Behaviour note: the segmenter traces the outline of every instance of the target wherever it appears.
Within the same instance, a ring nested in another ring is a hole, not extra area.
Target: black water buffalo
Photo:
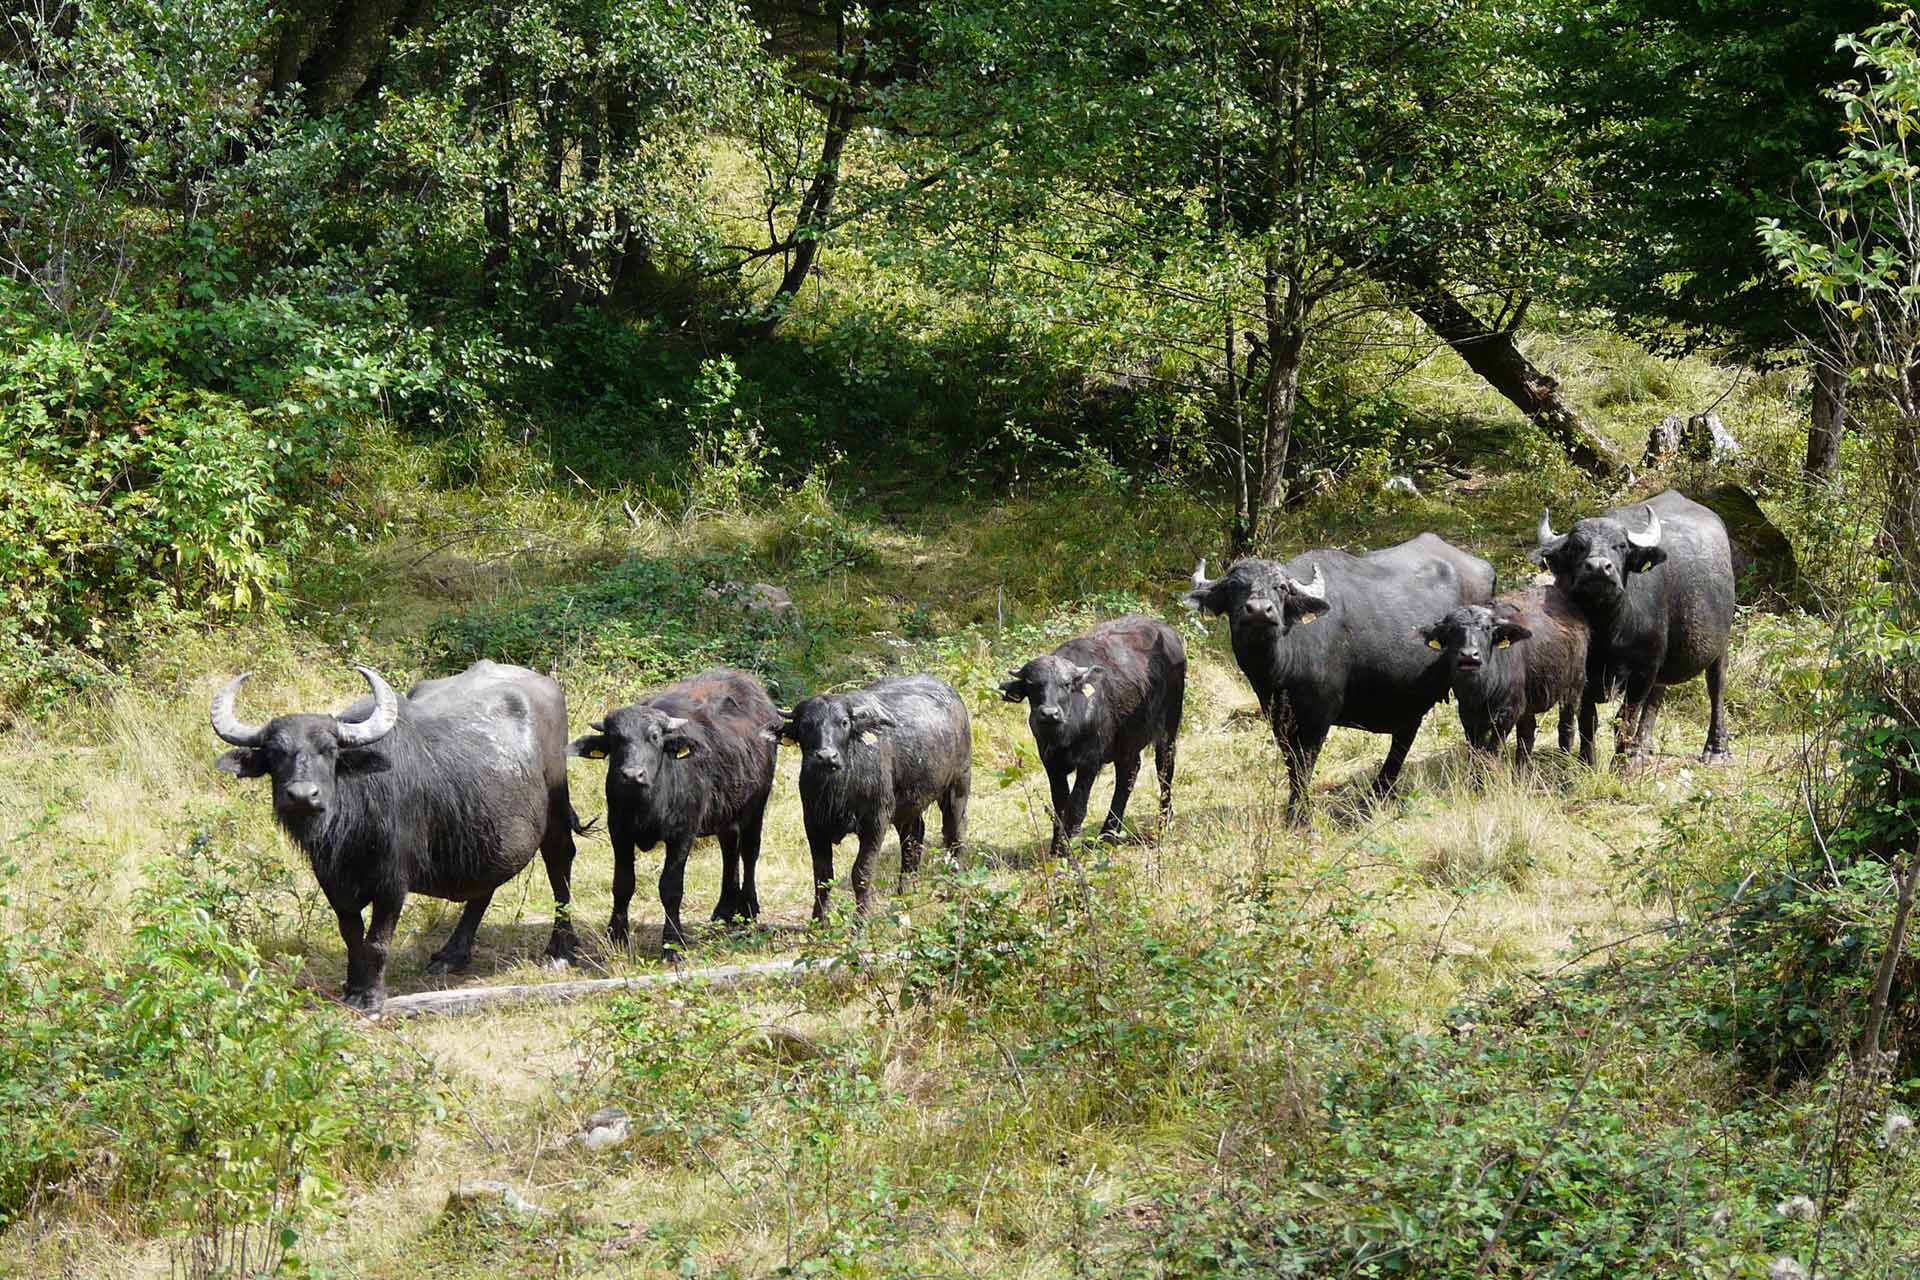
[[[1717,514],[1670,489],[1633,508],[1620,508],[1578,522],[1565,534],[1554,533],[1548,512],[1542,514],[1534,557],[1554,574],[1555,585],[1570,597],[1588,621],[1591,631],[1582,719],[1588,723],[1597,704],[1619,694],[1624,704],[1615,726],[1619,758],[1630,761],[1650,754],[1656,718],[1666,687],[1704,673],[1712,710],[1701,760],[1713,764],[1731,759],[1723,707],[1723,671],[1735,603],[1735,585],[1728,536]]]
[[[878,680],[855,692],[817,696],[798,703],[775,732],[801,747],[800,793],[814,873],[814,919],[824,920],[831,889],[835,843],[851,833],[860,841],[850,875],[859,912],[869,911],[874,859],[889,824],[899,834],[902,878],[918,870],[925,840],[925,809],[939,803],[944,845],[953,850],[963,842],[971,780],[971,729],[966,704],[952,687],[935,677],[920,675]]]
[[[275,819],[303,849],[336,916],[349,959],[344,999],[356,1008],[376,1013],[384,1000],[384,972],[395,924],[409,892],[466,903],[452,936],[430,959],[429,974],[461,970],[469,963],[476,931],[494,892],[527,865],[537,848],[543,855],[557,908],[547,954],[569,960],[576,946],[569,911],[575,833],[584,833],[570,806],[566,772],[566,707],[558,683],[532,670],[482,661],[456,676],[419,682],[400,698],[373,670],[358,667],[373,693],[337,715],[295,713],[256,726],[238,722],[233,708],[246,673],[229,682],[212,700],[211,721],[215,734],[236,748],[219,756],[218,767],[241,778],[271,775]],[[371,920],[363,926],[361,912],[371,905]]]
[[[1427,532],[1398,545],[1358,556],[1337,550],[1311,550],[1282,565],[1269,560],[1242,560],[1221,578],[1208,580],[1202,559],[1183,603],[1204,613],[1228,616],[1235,659],[1256,693],[1289,769],[1289,817],[1296,822],[1306,817],[1313,768],[1329,730],[1336,725],[1392,735],[1391,749],[1373,785],[1376,795],[1391,790],[1426,712],[1449,693],[1450,665],[1426,646],[1420,633],[1463,604],[1484,604],[1492,597],[1493,567]]]
[[[723,856],[723,883],[713,920],[754,919],[760,914],[756,877],[764,815],[773,779],[776,745],[767,732],[783,719],[759,682],[745,672],[718,669],[699,673],[593,722],[594,733],[573,740],[569,754],[607,761],[607,829],[616,854],[610,937],[623,945],[628,938],[628,912],[635,885],[635,850],[666,844],[658,891],[664,911],[663,947],[672,955],[688,946],[681,919],[685,866],[696,838],[717,835]]]
[[[1574,719],[1583,706],[1589,630],[1583,614],[1555,587],[1531,587],[1503,594],[1490,605],[1464,605],[1421,633],[1432,648],[1440,650],[1451,665],[1451,686],[1468,741],[1475,749],[1495,753],[1510,730],[1516,731],[1516,761],[1525,766],[1533,751],[1537,716],[1559,707],[1559,748],[1571,751]],[[1582,725],[1582,758],[1593,763],[1593,724]]]
[[[1056,856],[1082,827],[1094,779],[1105,764],[1112,763],[1117,771],[1112,804],[1101,835],[1118,836],[1144,748],[1154,746],[1163,822],[1170,817],[1177,737],[1183,710],[1187,658],[1182,640],[1169,625],[1137,614],[1104,622],[1016,670],[999,688],[1007,702],[1029,701],[1029,724],[1049,779],[1054,818],[1051,848]]]

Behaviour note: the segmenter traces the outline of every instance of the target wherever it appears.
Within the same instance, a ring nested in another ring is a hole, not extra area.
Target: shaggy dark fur
[[[971,732],[966,704],[952,687],[935,677],[922,675],[878,680],[855,692],[817,696],[797,704],[778,732],[802,749],[800,792],[814,870],[814,918],[824,920],[834,873],[834,844],[851,833],[860,841],[850,876],[860,913],[869,912],[874,857],[890,824],[900,840],[902,879],[918,870],[925,841],[925,809],[937,802],[941,810],[944,844],[954,850],[963,842],[971,777]]]
[[[772,783],[776,746],[766,731],[782,719],[760,682],[743,672],[718,668],[693,676],[594,722],[595,733],[578,738],[567,748],[570,754],[607,761],[608,831],[615,853],[614,902],[608,931],[617,944],[628,939],[628,912],[635,885],[635,851],[666,845],[658,892],[664,910],[663,945],[671,955],[688,947],[681,919],[685,866],[696,838],[717,835],[723,856],[723,883],[713,920],[756,919],[760,910],[756,879],[764,815]]]
[[[1190,608],[1229,617],[1234,656],[1258,697],[1289,771],[1289,817],[1298,822],[1306,816],[1313,770],[1329,730],[1336,725],[1392,735],[1391,748],[1373,785],[1377,795],[1391,791],[1426,712],[1449,693],[1449,665],[1425,645],[1420,632],[1463,604],[1485,604],[1495,586],[1492,567],[1428,532],[1401,544],[1357,557],[1338,550],[1309,551],[1284,564],[1258,559],[1237,562],[1223,578],[1207,580],[1202,561],[1184,601]]]
[[[1000,688],[1005,700],[1030,702],[1029,723],[1050,782],[1054,818],[1051,850],[1057,856],[1082,827],[1094,779],[1105,764],[1115,765],[1116,779],[1111,809],[1101,829],[1104,837],[1121,835],[1125,810],[1139,770],[1141,752],[1149,745],[1154,746],[1163,827],[1171,815],[1177,737],[1182,715],[1187,665],[1184,644],[1172,627],[1143,615],[1130,615],[1102,623],[1020,668]]]
[[[1559,707],[1559,746],[1571,751],[1574,720],[1583,700],[1589,631],[1583,614],[1554,587],[1530,587],[1497,597],[1492,605],[1462,606],[1422,634],[1451,666],[1452,688],[1468,742],[1480,751],[1496,752],[1510,730],[1516,731],[1516,762],[1524,766],[1533,752],[1537,716]],[[1582,758],[1593,763],[1592,725],[1586,725],[1582,737]]]
[[[1554,573],[1555,585],[1575,603],[1589,623],[1588,673],[1582,712],[1583,726],[1597,716],[1597,704],[1619,694],[1623,703],[1616,725],[1616,747],[1621,761],[1641,760],[1651,753],[1658,711],[1667,687],[1704,674],[1712,710],[1701,760],[1712,764],[1732,759],[1724,716],[1722,678],[1736,596],[1731,552],[1724,524],[1715,513],[1670,489],[1641,504],[1578,521],[1567,533],[1555,535],[1543,512],[1535,558]],[[1649,513],[1659,521],[1655,538]]]
[[[566,770],[566,707],[559,684],[535,671],[482,661],[457,676],[420,682],[398,701],[398,718],[391,731],[366,747],[341,748],[339,725],[367,722],[375,702],[364,698],[339,715],[301,714],[278,717],[264,726],[261,745],[232,749],[217,759],[218,767],[241,778],[271,775],[275,817],[306,854],[336,916],[349,959],[344,998],[352,1006],[375,1013],[385,999],[384,971],[396,922],[409,892],[467,903],[449,941],[430,958],[429,974],[465,969],[478,927],[494,892],[526,866],[537,849],[543,855],[557,908],[547,955],[568,960],[576,947],[569,909],[575,832],[583,832],[569,804]],[[361,912],[371,905],[371,920],[363,926]]]

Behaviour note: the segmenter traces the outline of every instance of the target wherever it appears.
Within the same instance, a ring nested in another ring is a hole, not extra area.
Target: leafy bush
[[[708,592],[717,583],[750,579],[746,566],[718,560],[676,560],[635,556],[624,560],[582,582],[546,591],[527,601],[443,619],[432,625],[425,642],[429,663],[452,667],[486,658],[546,668],[586,654],[597,662],[619,664],[638,678],[650,681],[668,680],[717,664],[757,669],[775,685],[791,680],[782,656],[792,634],[784,620],[738,608],[735,602]]]
[[[278,1205],[330,1195],[344,1174],[374,1172],[408,1147],[420,1119],[436,1106],[429,1080],[414,1061],[391,1054],[265,966],[253,946],[230,929],[192,867],[209,849],[197,843],[184,866],[165,869],[138,905],[126,954],[107,957],[67,949],[57,937],[36,933],[0,939],[0,1133],[0,1223],[88,1199],[116,1204],[146,1226],[259,1222]]]

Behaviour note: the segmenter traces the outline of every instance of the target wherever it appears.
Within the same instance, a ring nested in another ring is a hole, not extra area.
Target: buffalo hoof
[[[368,991],[356,991],[348,990],[343,992],[342,1000],[348,1007],[369,1015],[379,1015],[387,995],[383,989],[376,988]]]
[[[429,960],[425,971],[428,976],[443,976],[450,973],[457,973],[465,971],[471,962],[471,954],[443,953],[435,953]]]
[[[578,941],[576,937],[569,931],[564,934],[556,933],[551,937],[545,952],[545,958],[560,968],[575,963]]]
[[[1722,747],[1720,748],[1709,748],[1703,751],[1700,757],[1701,764],[1712,765],[1724,765],[1731,764],[1735,758],[1729,749]]]
[[[626,919],[616,916],[611,919],[608,926],[608,933],[609,941],[614,947],[625,948],[629,943],[629,927]]]

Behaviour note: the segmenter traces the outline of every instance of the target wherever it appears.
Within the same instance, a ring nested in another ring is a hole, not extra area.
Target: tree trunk
[[[1848,383],[1846,371],[1834,366],[1816,352],[1812,360],[1813,391],[1811,414],[1804,465],[1805,474],[1810,478],[1831,479],[1838,474],[1842,441],[1845,429]]]
[[[790,242],[791,254],[781,280],[768,304],[766,317],[756,328],[757,336],[766,336],[778,327],[792,301],[814,268],[822,244],[831,227],[831,213],[841,174],[842,154],[854,124],[861,114],[860,89],[867,72],[867,55],[863,46],[828,104],[822,148],[812,181],[800,205]],[[844,66],[849,36],[844,12],[836,16],[836,62]]]
[[[1259,507],[1255,514],[1255,531],[1262,534],[1271,515],[1280,509],[1286,494],[1292,428],[1298,400],[1300,373],[1305,338],[1298,281],[1283,273],[1276,246],[1268,246],[1264,282],[1267,369],[1262,388],[1262,403]]]
[[[384,61],[390,39],[404,17],[413,12],[407,0],[342,0],[300,65],[298,75],[308,109],[316,115],[334,111],[353,102]]]
[[[1609,479],[1625,472],[1628,464],[1618,449],[1581,416],[1560,392],[1557,381],[1536,368],[1518,349],[1511,332],[1492,329],[1477,317],[1437,279],[1417,269],[1403,269],[1395,273],[1411,310],[1477,373],[1559,443],[1579,466],[1598,476]]]

